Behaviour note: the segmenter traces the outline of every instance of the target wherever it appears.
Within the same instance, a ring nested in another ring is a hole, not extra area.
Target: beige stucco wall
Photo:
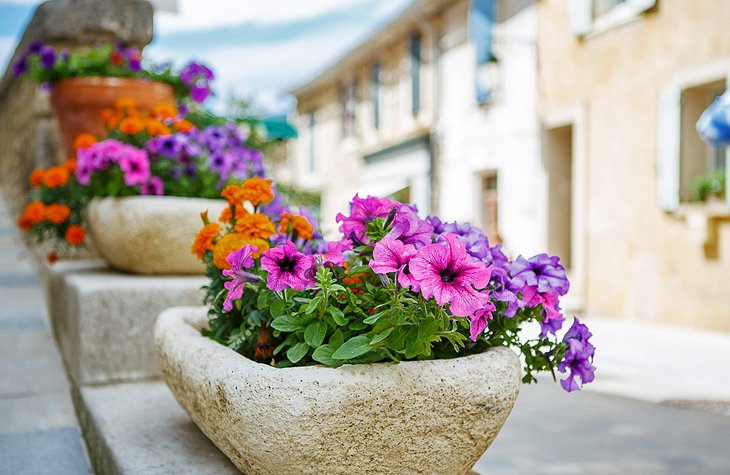
[[[539,115],[544,118],[568,108],[578,108],[584,113],[585,194],[577,199],[585,200],[586,309],[589,313],[730,331],[730,223],[721,223],[718,230],[717,258],[709,258],[687,223],[676,214],[662,212],[656,204],[657,109],[660,92],[681,78],[713,68],[730,57],[730,37],[727,33],[727,20],[730,16],[730,2],[711,0],[657,0],[657,6],[635,21],[580,40],[570,33],[568,2],[561,0],[538,1],[538,39]]]

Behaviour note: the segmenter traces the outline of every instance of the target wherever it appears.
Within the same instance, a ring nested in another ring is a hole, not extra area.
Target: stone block
[[[201,286],[207,282],[203,276],[144,276],[120,273],[110,270],[99,260],[69,260],[59,262],[54,265],[41,264],[41,274],[45,289],[51,323],[69,375],[75,385],[96,384],[158,377],[159,373],[153,345],[153,325],[158,314],[166,308],[179,305],[200,305],[203,297]]]
[[[81,388],[77,394],[77,406],[83,433],[86,439],[92,465],[96,473],[115,475],[126,474],[167,475],[212,475],[241,474],[230,462],[200,431],[179,406],[163,382],[140,382]]]

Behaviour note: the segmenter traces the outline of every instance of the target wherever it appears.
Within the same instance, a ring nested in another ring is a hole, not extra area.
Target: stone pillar
[[[50,108],[48,94],[28,78],[15,78],[9,67],[0,80],[0,189],[13,216],[18,216],[27,199],[29,173],[36,167],[44,167],[60,162],[63,156],[57,125]],[[153,31],[153,9],[146,0],[50,0],[38,6],[17,47],[10,64],[23,54],[32,42],[38,41],[58,47],[78,48],[100,42],[120,41],[128,45],[143,47],[151,42]]]

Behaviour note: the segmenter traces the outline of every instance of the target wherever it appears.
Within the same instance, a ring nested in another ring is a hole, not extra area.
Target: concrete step
[[[225,456],[206,437],[195,425],[177,403],[165,384],[159,381],[81,387],[75,396],[80,423],[86,440],[93,469],[97,474],[120,475],[169,475],[223,475],[240,473]]]

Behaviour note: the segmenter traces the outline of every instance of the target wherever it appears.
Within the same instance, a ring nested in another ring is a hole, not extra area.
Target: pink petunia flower
[[[336,266],[343,266],[345,259],[344,252],[350,251],[354,248],[352,242],[348,239],[344,239],[340,241],[327,242],[327,248],[326,252],[322,254],[323,262],[325,264],[332,264]]]
[[[150,165],[148,156],[146,151],[129,146],[119,158],[119,168],[123,171],[125,184],[129,186],[146,184],[150,177]]]
[[[141,195],[163,195],[164,191],[164,183],[161,178],[156,176],[152,176],[149,181],[141,185],[140,190]]]
[[[487,296],[484,307],[476,311],[474,315],[469,315],[470,323],[470,337],[472,341],[476,341],[479,335],[484,331],[487,326],[489,321],[493,318],[492,312],[496,310],[496,307]]]
[[[398,272],[398,283],[405,288],[411,287],[415,291],[420,290],[419,282],[412,275],[408,266],[411,259],[416,256],[417,252],[413,244],[404,244],[401,240],[385,237],[374,246],[373,258],[369,263],[370,268],[377,274],[385,274],[393,272]]]
[[[233,280],[225,282],[224,286],[228,291],[223,307],[226,312],[232,310],[234,301],[241,298],[245,283],[250,282],[256,282],[261,280],[260,276],[244,271],[244,269],[251,268],[254,264],[252,254],[259,249],[247,243],[242,249],[230,253],[226,259],[232,268],[223,270],[223,275],[227,277],[233,277]]]
[[[455,235],[446,234],[444,243],[431,244],[420,249],[415,257],[410,260],[409,265],[410,271],[415,279],[420,283],[422,295],[426,298],[435,297],[437,303],[442,306],[450,302],[450,312],[456,316],[469,316],[488,305],[488,296],[486,292],[481,293],[476,289],[484,289],[490,280],[491,270],[479,261],[474,262],[467,252],[464,244],[459,241]]]
[[[267,285],[270,290],[279,291],[289,288],[296,290],[303,290],[314,285],[314,275],[316,271],[314,256],[302,254],[291,241],[287,241],[284,245],[280,245],[265,252],[261,258],[261,267],[268,271]]]
[[[369,196],[365,198],[361,198],[356,194],[350,204],[350,215],[346,216],[340,213],[336,217],[336,221],[342,223],[338,229],[343,233],[344,237],[349,239],[352,235],[357,239],[363,242],[370,242],[366,239],[367,223],[377,218],[386,218],[396,203],[386,198],[380,198]]]

